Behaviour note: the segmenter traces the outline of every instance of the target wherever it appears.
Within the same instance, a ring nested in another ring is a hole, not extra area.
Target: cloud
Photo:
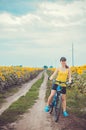
[[[57,3],[49,2],[43,2],[37,5],[37,11],[33,13],[26,13],[28,14],[18,16],[12,15],[8,13],[1,13],[0,15],[0,19],[1,17],[0,23],[11,25],[11,24],[13,25],[17,24],[15,25],[24,24],[29,24],[27,25],[34,23],[34,24],[36,23],[40,24],[45,22],[45,24],[49,25],[51,24],[52,26],[52,22],[55,21],[57,22],[58,26],[60,26],[62,22],[63,26],[66,22],[67,25],[72,23],[76,24],[79,21],[86,21],[86,7],[84,6],[86,3],[86,1],[82,2],[84,1],[76,1],[70,4],[66,4],[63,2],[64,3],[55,2]]]
[[[51,3],[53,2],[49,3],[49,2],[43,3],[39,5],[41,11],[42,10],[41,14],[42,12],[44,16],[44,17],[48,18],[53,26],[55,25],[56,26],[68,26],[79,24],[83,22],[83,21],[86,22],[86,7],[84,7],[82,6],[86,4],[86,1],[82,2],[84,1],[80,1],[78,2],[76,1],[70,4],[58,3],[59,2],[55,3]]]
[[[78,55],[80,55],[81,63],[85,63],[82,61],[83,53],[84,51],[85,53],[86,41],[85,35],[86,33],[86,6],[85,8],[86,1],[80,1],[82,0],[78,1],[74,1],[70,3],[61,1],[55,2],[39,2],[35,3],[36,5],[36,10],[33,12],[29,11],[31,12],[24,13],[20,15],[15,15],[14,13],[5,11],[0,13],[0,55],[6,56],[7,54],[12,60],[12,56],[15,57],[21,57],[21,56],[25,59],[26,55],[30,60],[31,58],[30,57],[37,62],[39,61],[38,65],[39,64],[43,64],[43,61],[48,64],[48,60],[50,61],[51,60],[53,61],[53,57],[55,57],[54,59],[56,59],[63,55],[67,56],[71,65],[71,58],[70,60],[71,54],[71,45],[74,41],[76,49],[75,48],[77,56]],[[24,4],[24,8],[25,6],[27,4]],[[78,63],[78,59],[77,61],[76,65]],[[19,60],[15,61],[17,63],[18,61]],[[50,60],[49,59],[51,56]],[[38,59],[37,61],[35,60]]]

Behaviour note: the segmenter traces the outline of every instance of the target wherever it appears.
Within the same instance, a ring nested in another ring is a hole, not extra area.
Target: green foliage
[[[75,73],[74,75],[73,73],[73,78],[74,82],[70,90],[68,88],[67,93],[67,105],[69,110],[73,113],[80,117],[86,118],[86,73],[84,73],[80,75],[79,75]]]
[[[49,67],[45,65],[44,64],[43,68],[46,69]]]
[[[72,87],[77,87],[78,90],[79,88],[80,93],[83,93],[81,94],[86,93],[86,72],[82,73],[84,74],[78,75],[77,73],[73,74],[74,85],[73,83]]]
[[[47,85],[46,93],[45,98],[46,103],[47,101],[47,100],[50,94],[52,85],[52,82],[48,80]],[[51,76],[52,72],[48,70],[47,71],[48,76]]]
[[[53,68],[53,66],[48,67],[51,68]]]

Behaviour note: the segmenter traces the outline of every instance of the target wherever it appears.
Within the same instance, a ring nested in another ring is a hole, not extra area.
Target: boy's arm
[[[51,80],[55,77],[58,72],[58,67],[50,77],[49,79]]]
[[[71,76],[71,71],[69,67],[68,74],[69,82],[70,84],[72,79]]]

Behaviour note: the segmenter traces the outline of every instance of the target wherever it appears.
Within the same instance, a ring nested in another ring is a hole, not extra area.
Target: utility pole
[[[72,66],[74,66],[74,44],[72,42]]]

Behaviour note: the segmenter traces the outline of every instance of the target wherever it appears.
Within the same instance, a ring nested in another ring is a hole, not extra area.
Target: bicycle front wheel
[[[61,110],[61,101],[62,103],[61,98],[61,94],[60,94],[57,100],[56,105],[54,108],[54,119],[56,123],[59,119],[60,114]]]

